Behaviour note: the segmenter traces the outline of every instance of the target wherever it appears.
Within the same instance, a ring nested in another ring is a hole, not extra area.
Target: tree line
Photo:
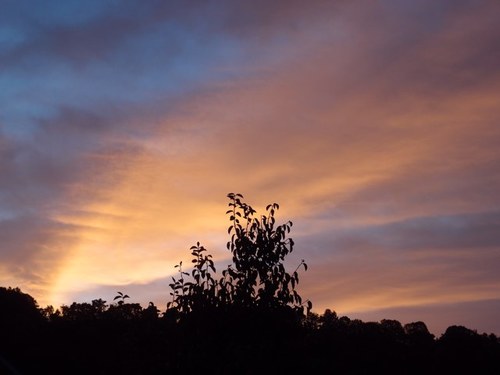
[[[232,264],[220,272],[216,270],[212,257],[199,242],[191,248],[192,262],[188,269],[180,262],[170,285],[170,299],[163,311],[152,303],[145,307],[131,302],[128,295],[118,292],[111,304],[101,299],[61,306],[40,308],[34,299],[17,288],[0,288],[0,374],[132,374],[193,373],[203,371],[208,374],[245,373],[291,373],[306,372],[352,374],[381,373],[389,374],[500,373],[500,340],[493,334],[481,334],[462,326],[451,326],[438,339],[429,332],[424,322],[415,322],[403,325],[399,321],[386,319],[379,322],[366,322],[341,316],[328,309],[322,314],[312,313],[312,302],[302,298],[298,292],[299,272],[308,270],[304,260],[288,271],[283,260],[294,250],[294,241],[288,237],[293,223],[276,224],[275,213],[280,207],[276,204],[267,205],[265,215],[257,216],[255,210],[244,202],[241,194],[229,194],[229,221],[227,249],[232,254]]]

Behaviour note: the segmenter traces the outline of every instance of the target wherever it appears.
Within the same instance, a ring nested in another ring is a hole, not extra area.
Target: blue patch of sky
[[[259,48],[257,57],[254,47],[249,47],[248,41],[222,32],[213,32],[209,19],[195,23],[170,20],[166,22],[149,24],[139,31],[126,35],[99,58],[90,59],[80,64],[57,54],[52,55],[45,51],[35,50],[21,61],[0,72],[0,120],[11,135],[28,136],[40,120],[45,120],[55,116],[61,107],[71,107],[89,111],[101,111],[109,105],[115,107],[146,104],[151,101],[164,100],[185,94],[219,81],[252,74],[249,65],[266,61],[275,62],[281,52],[279,46],[289,43],[282,35]],[[81,4],[77,1],[69,1],[59,8],[50,1],[43,11],[35,7],[30,13],[40,13],[37,17],[47,24],[84,23],[95,18],[108,16],[117,4],[113,1],[91,1]],[[25,25],[29,36],[38,39],[31,31],[32,26]],[[17,36],[19,44],[22,38]],[[131,8],[124,8],[122,13]]]
[[[3,221],[9,221],[14,219],[19,216],[18,214],[13,212],[14,211],[6,210],[5,208],[1,208],[3,209],[0,209],[0,223]]]
[[[6,25],[0,25],[0,56],[6,53],[22,44],[26,39],[26,35],[18,28],[12,26]]]
[[[84,24],[94,19],[101,17],[121,4],[114,0],[67,0],[61,1],[57,0],[39,1],[22,1],[12,0],[2,4],[2,8],[0,20],[5,21],[12,21],[23,22],[26,27],[28,23],[39,25],[47,25],[51,26],[58,25],[79,25]]]
[[[159,26],[140,35],[135,35],[127,41],[124,47],[115,54],[114,61],[125,63],[119,67],[126,73],[136,73],[133,84],[139,89],[150,90],[155,94],[159,92],[177,94],[182,94],[194,88],[216,80],[230,78],[227,72],[218,68],[225,64],[236,66],[244,54],[244,46],[233,39],[227,38],[221,35],[204,36],[193,32],[174,22]]]
[[[57,108],[49,104],[54,91],[52,86],[58,81],[50,78],[50,74],[29,74],[20,72],[15,69],[0,73],[0,102],[0,120],[4,127],[5,135],[17,138],[23,138],[23,136],[29,136],[36,127],[36,122],[41,119],[45,119],[49,118],[57,113]]]
[[[108,53],[104,60],[94,60],[79,68],[56,56],[44,55],[33,55],[23,66],[14,66],[0,73],[0,85],[4,88],[0,93],[2,121],[12,133],[21,133],[32,130],[33,122],[55,115],[59,107],[63,106],[90,109],[105,102],[116,105],[122,103],[139,103],[157,98],[183,94],[210,81],[226,78],[223,72],[216,68],[222,64],[234,65],[242,56],[242,47],[234,41],[224,38],[202,38],[175,24],[162,26],[159,30],[147,30],[141,34],[132,36],[118,48]]]

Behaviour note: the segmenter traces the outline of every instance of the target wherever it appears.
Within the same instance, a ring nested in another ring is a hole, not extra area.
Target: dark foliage
[[[206,249],[198,243],[191,247],[193,268],[190,274],[183,271],[182,262],[176,266],[179,273],[178,279],[172,278],[171,289],[172,301],[168,305],[180,318],[198,312],[205,313],[210,310],[227,311],[247,309],[251,311],[284,312],[294,313],[298,316],[304,315],[304,304],[310,310],[312,304],[307,300],[303,305],[301,296],[295,290],[299,282],[298,268],[302,267],[307,271],[307,266],[303,259],[292,274],[286,271],[284,264],[285,257],[293,251],[294,241],[287,237],[292,225],[291,221],[276,227],[275,212],[280,208],[276,203],[268,205],[266,209],[267,213],[259,218],[255,216],[256,211],[250,206],[242,201],[242,195],[232,193],[228,195],[230,201],[228,213],[231,224],[228,229],[230,240],[227,244],[227,249],[231,252],[233,264],[228,266],[219,277],[214,275],[216,271],[211,255],[206,253]]]
[[[294,272],[288,273],[284,266],[284,259],[293,249],[293,241],[287,237],[292,223],[276,226],[274,216],[278,205],[267,206],[267,215],[256,219],[254,210],[243,202],[241,195],[230,194],[230,240],[227,245],[234,263],[218,275],[211,257],[199,243],[191,248],[193,267],[188,273],[178,264],[179,275],[172,282],[172,300],[163,314],[152,302],[145,308],[138,304],[128,302],[129,296],[119,291],[111,304],[98,298],[88,303],[75,303],[55,310],[51,305],[41,310],[33,298],[17,289],[0,288],[0,374],[182,374],[201,373],[210,374],[327,373],[350,374],[496,374],[500,373],[500,344],[498,336],[484,334],[459,326],[451,326],[439,339],[434,337],[423,322],[415,322],[404,325],[397,321],[365,322],[337,316],[334,311],[327,310],[321,315],[310,312],[310,302],[303,302],[296,290],[299,267],[307,268],[303,260]]]

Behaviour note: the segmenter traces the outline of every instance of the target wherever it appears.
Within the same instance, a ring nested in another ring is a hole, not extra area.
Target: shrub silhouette
[[[190,274],[182,269],[182,262],[177,265],[179,276],[170,283],[172,300],[167,306],[181,315],[203,310],[220,309],[247,309],[265,311],[291,311],[301,316],[313,306],[309,300],[304,303],[296,290],[299,280],[298,270],[302,267],[307,271],[307,265],[303,259],[292,273],[287,272],[284,265],[285,257],[293,251],[294,242],[288,236],[293,223],[289,221],[281,225],[276,225],[275,213],[280,207],[276,203],[266,206],[266,214],[256,218],[256,211],[249,205],[244,202],[241,194],[230,193],[227,214],[231,223],[227,231],[231,239],[227,243],[227,249],[231,252],[233,264],[228,266],[219,277],[215,276],[216,271],[212,257],[199,242],[191,248],[193,268]]]
[[[279,207],[276,203],[267,206],[265,215],[259,216],[251,206],[244,202],[241,194],[230,193],[227,213],[230,223],[228,228],[229,240],[226,247],[232,256],[232,263],[218,275],[212,257],[200,243],[191,247],[192,269],[186,273],[182,263],[177,264],[178,276],[170,283],[172,299],[165,314],[167,320],[174,321],[183,334],[179,338],[178,346],[182,348],[176,356],[183,365],[182,369],[190,373],[206,370],[208,365],[214,373],[254,373],[293,370],[295,365],[290,362],[284,362],[279,354],[287,353],[297,358],[300,353],[298,343],[302,342],[302,320],[313,304],[309,301],[303,302],[296,289],[299,282],[299,269],[307,270],[307,264],[302,260],[293,272],[288,272],[284,264],[285,258],[293,251],[294,241],[288,237],[292,223],[276,224],[275,214]],[[225,358],[221,363],[214,362],[214,358]]]

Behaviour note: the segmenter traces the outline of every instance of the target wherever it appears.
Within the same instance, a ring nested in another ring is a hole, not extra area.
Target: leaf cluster
[[[275,203],[267,205],[265,215],[257,216],[256,210],[244,202],[241,194],[230,193],[227,213],[230,223],[228,228],[229,240],[226,246],[232,255],[232,263],[218,275],[212,257],[199,242],[190,248],[193,267],[191,272],[185,272],[182,267],[182,262],[175,266],[178,270],[178,278],[172,277],[171,290],[172,301],[166,306],[181,314],[210,309],[232,307],[270,311],[280,309],[289,309],[302,314],[313,306],[310,301],[303,301],[296,289],[299,282],[299,268],[308,269],[303,259],[293,272],[289,273],[284,266],[285,257],[294,250],[294,241],[288,237],[292,226],[292,221],[277,226],[275,215],[280,206]]]

